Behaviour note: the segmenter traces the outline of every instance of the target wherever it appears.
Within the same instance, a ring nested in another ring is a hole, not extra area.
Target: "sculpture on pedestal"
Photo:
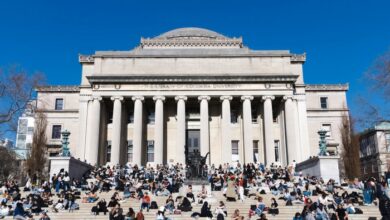
[[[318,131],[319,137],[320,135],[319,147],[320,149],[319,156],[326,156],[328,155],[327,148],[326,135],[327,131],[323,128],[322,128]]]
[[[66,130],[65,130],[61,132],[62,136],[62,152],[61,156],[68,157],[70,156],[70,151],[68,146],[69,144],[69,140],[70,132]]]

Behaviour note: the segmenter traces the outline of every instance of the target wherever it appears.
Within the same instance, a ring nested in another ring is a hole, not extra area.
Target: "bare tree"
[[[360,169],[360,155],[359,151],[360,147],[359,142],[359,137],[354,131],[354,121],[351,116],[346,114],[342,116],[342,124],[340,128],[341,139],[343,147],[341,154],[344,164],[345,174],[350,180],[356,177],[360,177],[361,170]]]
[[[369,69],[365,75],[366,75],[366,79],[370,80],[372,89],[380,92],[385,99],[388,100],[390,99],[390,49],[388,52],[376,59],[376,60],[373,65]]]
[[[370,127],[381,121],[386,119],[390,116],[389,112],[390,104],[389,102],[390,98],[390,50],[378,58],[377,58],[371,66],[366,72],[363,77],[364,83],[367,86],[368,92],[358,98],[357,102],[359,106],[359,111],[357,115],[358,120],[356,121],[360,126],[361,128],[365,128]]]
[[[34,94],[34,88],[39,85],[43,83],[44,77],[42,73],[29,74],[24,70],[16,66],[5,69],[0,69],[0,136],[5,133],[11,131],[15,131],[17,127],[17,120],[19,116],[23,111],[26,107],[28,103],[32,98]]]
[[[9,149],[4,147],[0,147],[0,153],[1,157],[0,162],[0,181],[5,181],[9,178],[13,178],[13,177],[17,176],[17,175],[19,171],[19,163],[16,157],[16,155],[14,151],[9,150]]]
[[[46,149],[47,139],[46,135],[47,119],[45,114],[41,110],[37,110],[35,114],[35,124],[33,138],[32,147],[30,153],[29,153],[25,164],[26,166],[26,170],[29,176],[32,177],[34,181],[38,180],[44,177],[43,173],[46,161]]]

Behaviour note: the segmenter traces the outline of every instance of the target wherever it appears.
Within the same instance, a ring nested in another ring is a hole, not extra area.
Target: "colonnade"
[[[84,159],[91,164],[98,164],[100,122],[101,102],[103,97],[93,96],[88,100],[80,101],[80,124],[81,132],[86,134],[84,138],[80,138],[79,157]],[[285,117],[287,152],[288,162],[300,157],[296,139],[298,135],[294,124],[298,122],[296,111],[294,96],[283,96],[285,113]],[[265,152],[265,161],[267,165],[275,161],[273,121],[273,114],[272,103],[276,96],[265,95],[260,97],[263,103],[264,144]],[[122,130],[122,107],[125,97],[121,96],[112,96],[113,107],[111,151],[111,163],[116,164],[120,164],[121,152],[120,147]],[[242,102],[242,106],[244,157],[244,162],[249,163],[254,161],[253,147],[252,122],[252,103],[254,96],[245,95],[240,97]],[[231,162],[232,153],[230,127],[231,123],[231,114],[230,103],[233,97],[228,95],[218,97],[222,105],[221,116],[221,141],[222,149],[221,156],[223,162]],[[187,96],[175,96],[177,110],[176,157],[175,163],[185,163],[186,127],[186,106]],[[162,96],[152,96],[155,103],[155,113],[154,162],[157,164],[163,164],[164,126],[164,104],[166,97]],[[143,108],[145,97],[141,96],[132,96],[131,98],[134,103],[133,159],[133,163],[141,164],[143,125]],[[209,105],[211,97],[202,95],[197,97],[200,105],[200,143],[201,154],[203,155],[210,151]]]

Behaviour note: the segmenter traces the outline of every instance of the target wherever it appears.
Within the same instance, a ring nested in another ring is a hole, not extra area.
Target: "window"
[[[237,111],[233,110],[231,112],[231,123],[234,124],[238,123],[238,115]]]
[[[326,97],[320,97],[321,110],[322,109],[327,109],[328,107],[328,102],[327,104],[328,98]]]
[[[61,137],[61,125],[53,125],[52,128],[52,139],[60,139]]]
[[[154,141],[147,141],[147,162],[154,162]]]
[[[256,108],[252,106],[252,115],[251,113],[252,119],[252,123],[258,123],[257,110]]]
[[[390,133],[386,133],[385,135],[386,143],[386,148],[387,152],[390,152]]]
[[[18,142],[20,142],[24,143],[26,140],[26,135],[24,134],[18,134],[17,136]]]
[[[280,143],[279,140],[275,140],[274,142],[274,146],[275,160],[277,162],[281,161],[280,160],[279,144]]]
[[[24,134],[27,133],[28,120],[26,119],[20,119],[19,122],[19,131],[17,132],[22,133]]]
[[[322,128],[327,132],[325,135],[326,139],[330,139],[332,135],[331,128],[331,124],[322,124]]]
[[[61,98],[57,98],[55,101],[55,110],[63,110],[63,99]]]
[[[133,144],[132,140],[128,140],[127,149],[127,161],[129,162],[133,162]]]
[[[128,118],[127,123],[132,124],[134,123],[134,114],[135,113],[131,112],[128,114]]]
[[[111,162],[111,147],[112,149],[111,145],[111,141],[108,141],[107,143],[106,154],[107,162]]]
[[[148,112],[148,123],[151,124],[155,124],[155,112]]]
[[[231,141],[232,153],[232,161],[238,161],[239,159],[239,141],[237,140],[233,140]]]
[[[259,151],[258,144],[259,141],[258,140],[254,140],[253,143],[253,149],[254,161],[257,162],[258,160]]]

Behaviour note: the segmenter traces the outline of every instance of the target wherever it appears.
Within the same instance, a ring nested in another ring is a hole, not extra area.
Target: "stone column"
[[[300,149],[302,153],[301,156],[300,160],[306,160],[311,156],[310,149],[309,140],[308,129],[307,114],[306,99],[305,95],[298,95],[297,98],[297,108],[298,116],[300,139]]]
[[[294,105],[294,101],[293,103],[294,97],[292,96],[284,96],[283,98],[285,101],[285,112],[286,138],[287,148],[288,164],[291,164],[293,160],[297,160],[297,153],[296,138],[297,138],[295,128],[296,119],[295,118]]]
[[[100,128],[100,117],[101,105],[100,101],[103,99],[100,97],[93,97],[90,105],[91,105],[88,112],[88,118],[87,135],[89,139],[88,144],[86,147],[86,149],[85,153],[87,162],[93,165],[97,164],[98,159],[99,145],[99,140],[100,134],[99,136]]]
[[[131,98],[134,102],[134,118],[133,139],[133,163],[138,165],[139,166],[141,165],[142,151],[142,143],[143,123],[143,105],[144,97],[142,96],[135,96]]]
[[[209,117],[208,102],[211,98],[208,96],[199,96],[198,99],[200,102],[200,120],[201,124],[200,131],[200,141],[201,145],[200,152],[202,156],[205,156],[210,150],[209,142],[210,144],[209,135]],[[207,163],[210,164],[210,155],[207,159]]]
[[[253,100],[253,96],[242,96],[241,99],[243,103],[243,124],[244,150],[244,156],[245,154],[244,161],[246,163],[253,163],[254,160],[253,155],[253,141],[252,128],[253,130],[252,121],[251,100]]]
[[[87,139],[87,127],[88,107],[88,99],[84,99],[83,97],[80,97],[79,106],[79,128],[80,126],[79,135],[79,145],[76,149],[76,158],[78,158],[82,161],[86,160],[85,159],[86,137]]]
[[[163,138],[164,130],[164,105],[165,97],[163,96],[154,96],[153,99],[155,102],[155,130],[154,134],[155,138],[155,146],[154,150],[155,160],[154,159],[155,164],[163,164],[163,146],[164,136]]]
[[[186,130],[186,115],[185,102],[188,98],[185,96],[176,96],[175,99],[177,102],[177,134],[176,132],[177,137],[176,156],[176,162],[183,164],[185,164],[185,160]]]
[[[276,97],[272,96],[263,96],[262,99],[264,100],[263,107],[263,111],[264,117],[263,115],[264,121],[263,125],[264,132],[265,146],[266,162],[266,166],[272,165],[270,164],[274,162],[275,162],[274,140],[273,132],[273,116],[272,101]]]
[[[112,127],[113,125],[112,133],[111,154],[111,163],[114,165],[120,164],[121,151],[120,147],[121,143],[121,137],[122,117],[121,119],[122,113],[122,105],[123,97],[119,96],[110,97],[112,101],[113,99],[113,118]]]
[[[221,145],[222,163],[230,163],[232,160],[232,150],[230,133],[231,117],[230,101],[232,100],[232,96],[221,96],[220,99],[222,101],[222,105],[221,132]]]

